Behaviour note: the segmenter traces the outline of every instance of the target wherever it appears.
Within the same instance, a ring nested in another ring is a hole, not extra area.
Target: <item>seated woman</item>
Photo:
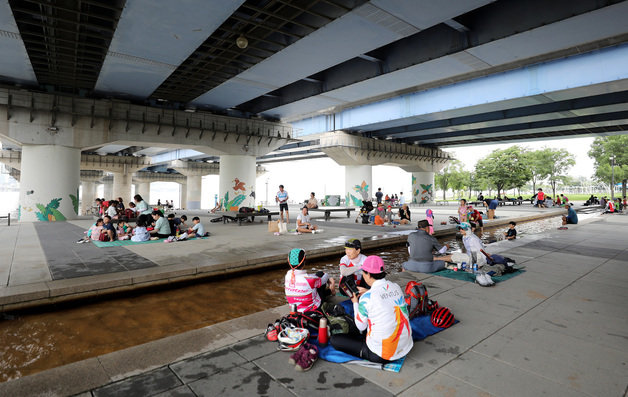
[[[150,232],[152,236],[160,238],[169,238],[171,230],[168,221],[164,218],[163,213],[159,210],[154,210],[152,213],[152,217],[155,222],[154,229]]]
[[[376,208],[374,212],[373,223],[374,224],[380,226],[384,226],[384,225],[386,221],[386,211],[384,207],[384,204],[380,202],[381,203],[378,203]]]
[[[462,240],[466,251],[469,258],[469,264],[477,263],[479,267],[487,263],[484,255],[480,252],[485,248],[484,245],[478,236],[474,234],[469,223],[463,221],[458,227],[458,229],[463,236]]]
[[[360,293],[359,297],[354,294],[350,299],[353,303],[355,324],[360,331],[368,331],[359,337],[354,337],[349,335],[337,334],[331,336],[330,343],[336,349],[372,362],[385,363],[402,358],[409,353],[413,346],[412,333],[403,292],[398,285],[385,279],[386,274],[383,260],[378,256],[368,256],[362,266],[363,279],[370,289],[359,287]]]
[[[136,226],[133,230],[133,236],[131,237],[131,241],[140,242],[145,241],[149,241],[150,235],[147,229],[149,219],[147,215],[140,215],[137,221]]]
[[[304,312],[318,309],[324,299],[335,294],[334,283],[334,279],[329,277],[327,273],[320,271],[315,274],[308,274],[304,269],[306,255],[304,249],[296,248],[291,250],[288,256],[288,262],[291,269],[287,272],[284,283],[286,299],[290,305],[297,304],[297,311]]]
[[[403,224],[407,224],[411,222],[411,214],[409,208],[407,204],[405,204],[399,209],[399,213],[400,223]]]
[[[306,204],[306,207],[309,209],[314,209],[318,208],[318,201],[315,197],[315,193],[311,191],[311,195],[309,199]]]
[[[297,216],[296,229],[298,233],[317,233],[318,227],[310,222],[310,218],[307,207],[303,207],[301,213]]]

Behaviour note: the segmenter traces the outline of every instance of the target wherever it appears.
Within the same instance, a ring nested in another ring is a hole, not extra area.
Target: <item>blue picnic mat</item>
[[[459,280],[471,282],[475,282],[476,277],[474,274],[464,271],[455,271],[447,269],[444,269],[439,271],[431,273],[432,274],[438,276]],[[491,276],[491,279],[497,283],[518,276],[526,271],[522,269],[519,269],[512,273],[503,274],[502,276]]]

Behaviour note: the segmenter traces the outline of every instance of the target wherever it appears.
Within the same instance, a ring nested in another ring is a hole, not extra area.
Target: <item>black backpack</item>
[[[251,213],[255,212],[255,209],[250,207],[240,207],[239,210],[240,213]]]

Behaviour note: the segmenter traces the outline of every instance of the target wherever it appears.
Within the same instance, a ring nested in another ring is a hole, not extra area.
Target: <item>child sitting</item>
[[[195,216],[192,220],[194,226],[188,230],[188,235],[194,237],[199,237],[197,238],[203,237],[207,234],[206,233],[203,226],[200,222],[200,218]]]
[[[103,219],[99,218],[85,233],[86,235],[87,236],[77,241],[79,244],[88,242],[92,240],[98,241],[100,237],[101,232],[103,228]]]
[[[150,235],[147,229],[148,219],[147,215],[143,214],[139,216],[136,224],[136,228],[133,229],[133,236],[131,237],[131,241],[139,242],[148,241],[150,237]]]
[[[309,274],[304,270],[305,254],[305,250],[298,248],[291,250],[288,256],[288,261],[291,268],[287,273],[285,277],[285,292],[287,301],[291,305],[296,303],[298,312],[304,312],[318,309],[324,299],[335,294],[334,285],[334,279],[324,272],[320,271],[315,274]]]
[[[125,216],[121,217],[118,223],[118,231],[117,229],[118,240],[129,240],[132,235],[132,227],[128,224],[128,220]]]
[[[508,240],[512,240],[516,239],[517,232],[515,228],[516,224],[516,222],[512,221],[510,222],[509,223],[509,229],[504,234],[506,239]]]

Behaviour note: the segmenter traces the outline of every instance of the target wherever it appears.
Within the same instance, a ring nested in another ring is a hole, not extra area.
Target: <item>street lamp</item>
[[[614,199],[614,188],[615,184],[614,177],[615,156],[614,154],[610,159],[611,159],[612,174],[611,185],[611,201],[615,200]]]

